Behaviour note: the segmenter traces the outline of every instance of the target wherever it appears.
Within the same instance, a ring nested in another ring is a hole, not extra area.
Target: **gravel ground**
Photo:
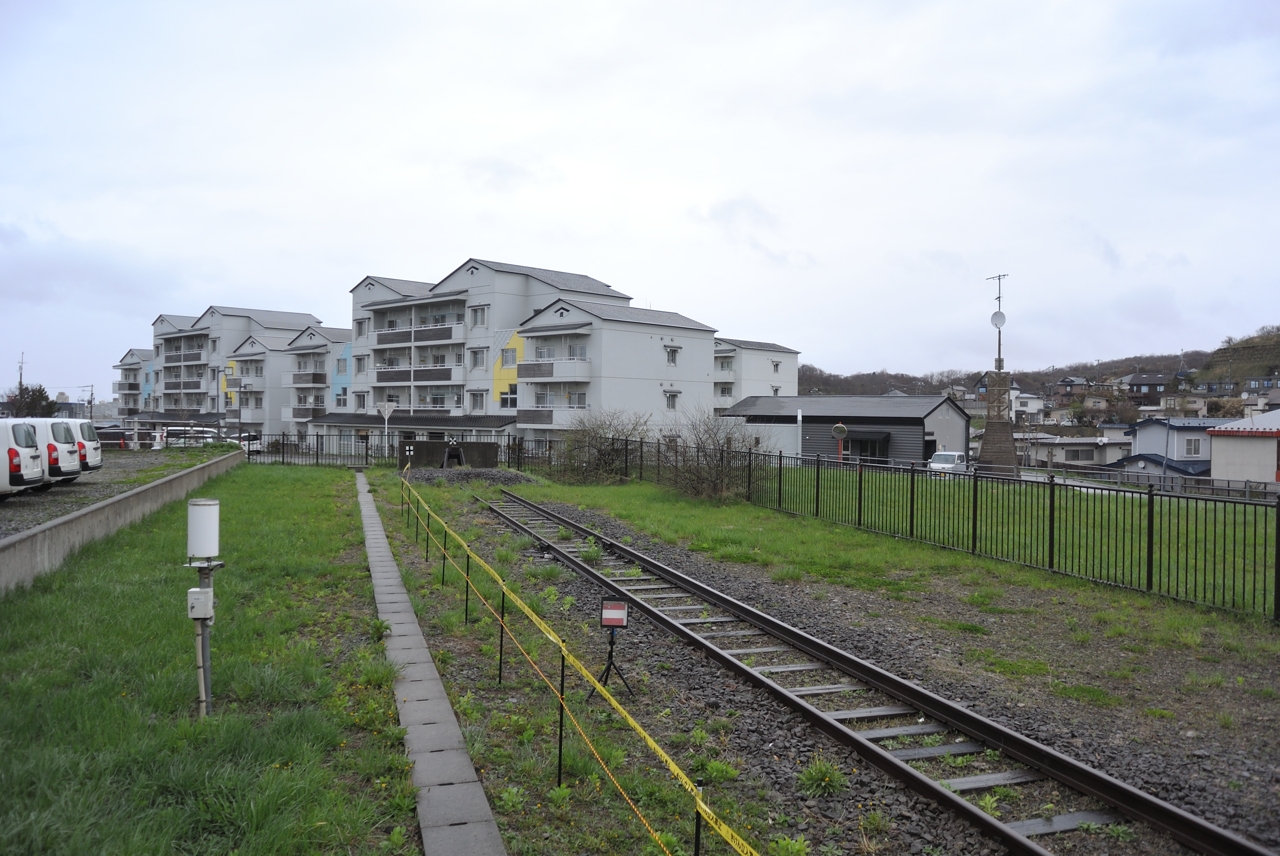
[[[183,451],[174,449],[153,451],[148,449],[136,451],[105,451],[104,466],[98,471],[82,475],[70,484],[58,484],[45,491],[26,491],[12,496],[0,504],[0,538],[8,537],[140,486],[139,476],[148,482],[154,478],[145,478],[143,471],[182,460]],[[158,479],[169,472],[158,472],[153,477]]]
[[[1280,844],[1280,744],[1275,725],[1280,706],[1273,695],[1280,678],[1274,656],[1232,659],[1225,651],[1158,649],[1141,656],[1102,641],[1081,650],[1044,614],[1059,605],[1052,590],[1020,592],[1032,614],[999,615],[999,633],[978,642],[1007,657],[1029,649],[1050,660],[1055,676],[1101,675],[1141,660],[1140,684],[1128,690],[1139,701],[1101,709],[1053,694],[1049,678],[1008,678],[985,671],[965,658],[975,641],[920,623],[921,616],[956,615],[957,599],[944,590],[923,594],[914,601],[889,600],[876,594],[812,583],[777,583],[763,567],[719,564],[682,548],[655,541],[606,516],[559,505],[555,510],[617,539],[630,534],[636,548],[739,599],[936,692],[1199,816],[1273,848]],[[743,752],[786,795],[788,781],[794,799],[794,765],[775,769],[775,761],[760,756],[762,744],[781,758],[800,757],[811,750],[816,738],[794,733],[792,716],[767,700],[734,699],[735,707],[759,711],[758,731],[746,730]],[[1181,849],[1137,825],[1138,841],[1121,845],[1100,835],[1056,836],[1054,851],[1109,854],[1177,852]],[[1245,676],[1252,688],[1270,688],[1271,698],[1246,695],[1229,677],[1222,686],[1203,693],[1186,691],[1186,673],[1206,670],[1205,660],[1221,674]],[[903,811],[900,828],[936,829],[925,805],[892,787],[878,793]],[[710,698],[723,695],[715,677],[687,676],[692,695]],[[1175,715],[1157,719],[1143,713],[1150,698]],[[1242,710],[1230,727],[1221,726],[1214,712],[1229,708]],[[648,644],[661,648],[665,634],[655,632]],[[828,808],[813,806],[826,818]]]
[[[432,484],[441,481],[448,485],[466,484],[477,480],[489,485],[511,486],[526,483],[533,483],[533,479],[518,471],[505,469],[479,468],[451,468],[447,469],[422,468],[409,470],[408,481],[413,483]]]

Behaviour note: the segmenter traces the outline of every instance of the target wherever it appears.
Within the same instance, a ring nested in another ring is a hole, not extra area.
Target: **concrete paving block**
[[[424,852],[425,856],[506,856],[506,850],[499,831],[494,821],[490,820],[482,823],[471,823],[454,826],[423,827],[422,831]]]
[[[413,764],[412,781],[415,786],[420,788],[444,785],[453,785],[469,782],[479,782],[471,759],[465,749],[449,749],[427,753],[410,753],[409,758]]]
[[[405,743],[406,749],[410,756],[426,755],[447,750],[465,750],[465,741],[460,730],[455,723],[444,722],[431,726],[418,726],[406,730],[411,733],[406,734]]]
[[[482,783],[476,781],[458,784],[421,787],[418,793],[417,802],[420,825],[424,827],[448,826],[464,823],[475,823],[494,820]]]
[[[397,681],[394,686],[395,697],[398,705],[410,702],[429,701],[439,699],[447,700],[447,694],[438,678],[432,679]]]
[[[390,662],[406,666],[419,662],[426,657],[425,646],[420,649],[408,648],[387,648],[385,652],[387,658]]]
[[[442,695],[440,697],[424,700],[400,701],[400,696],[396,699],[399,710],[401,725],[407,728],[417,725],[444,722],[457,723],[454,711],[447,697]]]
[[[439,682],[439,675],[431,660],[428,659],[405,666],[396,682],[397,686],[402,682],[415,682],[432,681]]]

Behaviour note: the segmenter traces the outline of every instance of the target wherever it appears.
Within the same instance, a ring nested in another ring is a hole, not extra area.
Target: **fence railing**
[[[247,454],[247,460],[252,463],[268,463],[328,466],[396,466],[399,437],[395,434],[380,434],[337,436],[284,434],[241,437],[240,441]]]
[[[669,485],[694,495],[739,497],[760,506],[1179,599],[1243,612],[1260,613],[1280,622],[1280,501],[1164,493],[1151,484],[1142,491],[1053,475],[1032,477],[929,471],[923,463],[896,464],[690,447],[663,441],[613,440],[576,448],[553,442],[537,448],[515,443],[504,448],[507,465],[571,484],[634,478]]]

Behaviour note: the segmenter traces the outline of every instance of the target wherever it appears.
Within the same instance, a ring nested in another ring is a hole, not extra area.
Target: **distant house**
[[[1208,430],[1214,441],[1214,477],[1220,479],[1263,482],[1280,482],[1280,409],[1262,414],[1226,423]]]
[[[1015,423],[1034,425],[1041,424],[1044,418],[1045,402],[1043,398],[1033,394],[1019,392],[1014,398],[1012,413]]]
[[[774,343],[718,337],[714,338],[714,407],[718,412],[749,396],[793,396],[797,394],[798,351]]]
[[[1132,448],[1129,441],[1096,436],[1084,437],[1061,437],[1050,435],[1037,434],[1027,436],[1022,457],[1029,466],[1046,467],[1094,467],[1107,466],[1127,456]]]
[[[747,398],[724,411],[724,417],[742,417],[753,435],[755,447],[762,451],[782,452],[786,454],[820,455],[842,459],[865,458],[905,462],[926,460],[938,451],[967,451],[970,418],[955,400],[943,395],[900,396],[760,396]],[[835,439],[831,429],[838,423],[844,425],[848,432],[843,439]]]
[[[1163,373],[1137,373],[1129,376],[1127,395],[1130,402],[1136,406],[1160,406],[1166,391],[1177,391],[1180,382],[1174,373]]]
[[[1146,471],[1155,470],[1187,476],[1210,476],[1212,466],[1210,430],[1231,421],[1224,419],[1187,418],[1148,418],[1135,423],[1126,433],[1132,440],[1132,451],[1130,455],[1115,462],[1117,467],[1129,471]]]
[[[1065,406],[1088,390],[1089,383],[1085,377],[1068,376],[1058,380],[1055,386],[1054,401],[1058,406]]]

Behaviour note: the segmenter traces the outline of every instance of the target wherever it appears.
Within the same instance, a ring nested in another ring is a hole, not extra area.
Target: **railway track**
[[[874,767],[949,810],[1018,854],[1051,854],[1048,835],[1080,829],[1082,824],[1108,825],[1128,818],[1146,824],[1202,854],[1276,856],[1269,850],[1094,769],[742,603],[601,534],[505,490],[501,501],[485,505],[512,528],[533,538],[557,560],[629,603],[660,627],[702,651],[751,684],[764,689],[823,733],[850,747]],[[1077,810],[1005,822],[964,798],[964,794],[1011,792],[997,789],[1033,789],[1045,781],[1074,791]],[[590,538],[602,553],[593,566],[580,557]]]

